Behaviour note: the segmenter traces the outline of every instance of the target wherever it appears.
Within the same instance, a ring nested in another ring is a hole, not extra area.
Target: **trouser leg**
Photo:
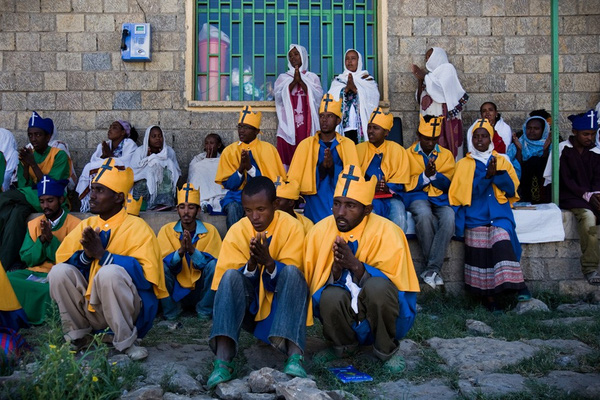
[[[6,270],[12,269],[15,264],[20,261],[19,252],[25,236],[27,232],[27,225],[26,221],[28,216],[36,210],[28,202],[24,196],[19,190],[14,190],[0,194],[0,261]]]
[[[355,332],[352,328],[352,324],[355,322],[357,317],[351,307],[351,296],[350,292],[340,287],[334,286],[329,286],[322,291],[319,305],[323,329],[323,333],[326,339],[332,341],[335,347],[347,346],[358,344]]]
[[[436,227],[434,236],[431,244],[430,251],[427,261],[427,268],[435,271],[439,273],[443,265],[444,259],[448,245],[454,233],[455,223],[455,214],[452,208],[448,206],[438,206],[432,205],[433,213],[436,219]]]
[[[228,204],[223,209],[226,214],[226,223],[228,229],[234,224],[244,217],[245,213],[241,203],[233,201]]]
[[[216,292],[211,289],[212,282],[215,270],[217,260],[211,260],[203,269],[201,278],[196,284],[196,290],[200,290],[198,303],[196,305],[196,312],[200,315],[210,317],[212,317],[215,296]]]
[[[584,275],[592,272],[597,269],[600,258],[598,243],[598,239],[595,214],[591,210],[580,208],[570,210],[574,213],[577,220],[577,226],[582,254],[580,258],[581,268]]]
[[[167,266],[164,266],[165,285],[169,293],[169,297],[164,298],[160,300],[163,311],[163,315],[167,320],[171,320],[176,318],[181,312],[182,307],[180,302],[174,301],[172,297],[174,289],[175,280],[176,278]]]
[[[431,204],[428,200],[415,200],[410,204],[409,209],[415,222],[415,230],[417,238],[419,242],[426,267],[426,269],[429,268],[429,259],[431,252],[432,243],[434,239],[436,223],[435,217],[433,214]]]

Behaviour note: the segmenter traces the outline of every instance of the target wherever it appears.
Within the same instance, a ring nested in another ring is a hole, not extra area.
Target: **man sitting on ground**
[[[168,320],[176,319],[182,311],[182,305],[192,305],[201,320],[209,320],[212,316],[214,298],[215,292],[210,289],[222,241],[217,230],[213,225],[200,221],[197,217],[200,210],[200,194],[191,183],[186,183],[177,194],[177,210],[180,220],[167,224],[161,228],[157,236],[163,261],[166,285],[170,296],[161,300],[164,317]]]
[[[118,170],[113,159],[109,157],[91,182],[90,210],[97,215],[83,221],[65,238],[56,253],[57,265],[49,272],[50,295],[58,304],[66,340],[71,342],[77,349],[89,343],[89,333],[110,329],[114,335],[112,342],[115,348],[135,360],[144,359],[148,354],[146,349],[135,345],[137,339],[143,337],[151,327],[158,308],[158,300],[167,296],[158,241],[152,230],[143,219],[127,214],[124,206],[127,196],[133,185],[133,174],[132,169]]]
[[[213,324],[209,344],[216,356],[213,370],[208,380],[208,387],[213,389],[217,384],[231,380],[235,373],[233,359],[237,351],[239,333],[242,327],[251,332],[259,339],[270,344],[287,355],[288,359],[283,371],[292,376],[307,377],[302,365],[306,331],[306,317],[308,300],[306,280],[301,270],[302,262],[304,231],[300,222],[286,213],[275,209],[276,191],[272,181],[265,177],[256,177],[248,182],[242,193],[242,202],[246,215],[228,231],[223,243],[211,288],[216,291]]]
[[[372,201],[377,180],[365,181],[361,169],[351,164],[344,169],[338,180],[333,205],[333,215],[316,224],[305,239],[305,272],[308,278],[312,305],[309,309],[309,323],[312,323],[312,313],[322,321],[324,337],[333,343],[333,348],[317,357],[327,361],[340,357],[358,345],[373,345],[373,353],[384,362],[385,368],[394,374],[404,370],[406,362],[398,352],[400,339],[405,336],[413,324],[416,313],[416,297],[419,287],[406,238],[401,229],[391,221],[372,213]]]

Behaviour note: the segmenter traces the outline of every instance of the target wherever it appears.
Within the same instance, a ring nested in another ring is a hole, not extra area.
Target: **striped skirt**
[[[465,260],[464,277],[467,290],[475,294],[483,296],[492,296],[506,290],[518,290],[526,287],[523,276],[522,270],[513,249],[508,232],[502,228],[491,226],[481,226],[476,228],[465,230]]]

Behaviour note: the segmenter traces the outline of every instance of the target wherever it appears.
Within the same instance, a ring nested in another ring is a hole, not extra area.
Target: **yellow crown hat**
[[[477,129],[482,128],[486,129],[490,135],[490,139],[492,139],[494,135],[494,128],[487,119],[478,119],[473,126],[473,132]]]
[[[370,117],[369,122],[375,124],[388,131],[392,129],[393,123],[393,116],[391,113],[385,114],[381,107],[377,107],[372,113]]]
[[[134,182],[134,176],[132,168],[126,167],[116,166],[113,158],[108,158],[101,166],[98,170],[98,172],[92,181],[92,183],[98,183],[118,193],[124,193],[125,196],[130,192]]]
[[[194,186],[190,183],[185,183],[182,188],[178,190],[177,197],[177,204],[187,203],[194,204],[200,206],[200,192],[194,188]]]
[[[284,182],[284,180],[279,175],[274,183],[276,187],[276,196],[282,198],[293,200],[297,200],[300,196],[299,185],[294,179],[288,182]]]
[[[422,135],[429,137],[435,138],[440,136],[442,131],[442,125],[444,117],[442,116],[430,118],[429,122],[426,122],[422,114],[420,114],[420,123],[418,128],[418,132]]]
[[[331,94],[327,93],[322,98],[319,110],[319,114],[326,112],[332,113],[336,115],[340,118],[342,118],[341,108],[342,104],[342,99],[340,98],[337,102]]]
[[[245,124],[253,126],[255,128],[260,130],[260,126],[261,122],[262,114],[260,111],[256,113],[252,112],[251,106],[244,106],[244,108],[240,111],[240,115],[238,120],[238,124]]]
[[[139,216],[143,201],[143,196],[142,196],[137,200],[135,200],[135,199],[131,193],[129,193],[127,197],[126,206],[125,205],[126,211],[127,213],[134,216]]]
[[[372,178],[368,181],[364,180],[364,175],[360,167],[353,165],[347,165],[340,174],[335,188],[334,197],[347,197],[357,201],[364,205],[371,205],[374,196],[377,183],[377,179]]]

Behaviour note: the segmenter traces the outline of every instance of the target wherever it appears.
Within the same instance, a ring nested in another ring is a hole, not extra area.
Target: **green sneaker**
[[[228,362],[221,360],[215,360],[213,364],[213,370],[207,381],[207,385],[209,389],[212,389],[221,383],[229,381],[234,378],[235,372],[234,362]]]
[[[296,377],[306,378],[307,374],[302,364],[304,359],[303,355],[298,354],[294,354],[289,357],[283,370],[283,372],[289,375]]]
[[[406,362],[402,356],[397,352],[393,356],[384,363],[384,368],[388,371],[394,374],[399,374],[405,371],[406,367]]]

